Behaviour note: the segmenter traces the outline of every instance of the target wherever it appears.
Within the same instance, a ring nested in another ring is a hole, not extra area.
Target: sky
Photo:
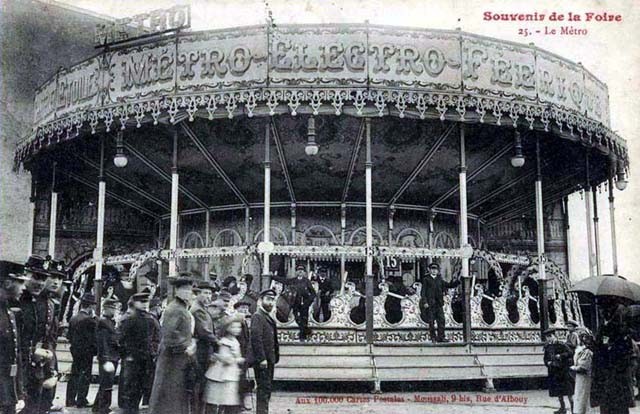
[[[629,185],[625,191],[615,193],[619,274],[640,283],[640,259],[635,246],[640,240],[640,214],[636,210],[640,205],[640,186],[634,179],[634,167],[636,160],[640,160],[640,143],[636,135],[640,125],[640,103],[637,93],[640,88],[640,47],[636,45],[640,36],[640,8],[635,0],[585,0],[563,1],[539,0],[535,1],[505,0],[304,0],[294,1],[272,0],[152,0],[60,0],[59,2],[113,17],[124,17],[152,10],[166,8],[179,4],[190,4],[192,13],[192,30],[199,30],[263,24],[270,10],[276,24],[299,23],[363,23],[366,19],[369,23],[442,29],[454,29],[459,27],[465,31],[527,44],[533,42],[537,46],[582,64],[599,79],[608,85],[610,98],[611,128],[627,140],[632,165]],[[574,194],[569,199],[570,221],[570,276],[574,281],[589,276],[584,201],[579,194]],[[604,190],[598,196],[601,260],[603,273],[612,273],[611,238],[607,194]],[[539,13],[547,16],[544,22],[497,21],[484,19],[486,13]],[[587,30],[585,35],[544,35],[545,27],[558,29],[561,24]],[[553,12],[567,16],[570,12],[583,18],[580,22],[549,22],[547,17]],[[621,21],[597,21],[596,16],[620,16]],[[522,34],[525,29],[542,31],[526,37]],[[587,13],[592,13],[592,21],[585,21]]]

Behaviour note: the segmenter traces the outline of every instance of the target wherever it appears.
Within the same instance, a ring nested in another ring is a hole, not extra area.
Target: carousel
[[[613,210],[613,188],[624,189],[629,162],[625,141],[610,129],[607,86],[581,65],[541,49],[464,32],[354,24],[256,26],[197,32],[178,29],[148,37],[104,44],[93,57],[56,72],[36,93],[33,133],[16,151],[15,166],[32,172],[32,215],[49,221],[40,253],[67,258],[78,295],[91,288],[100,298],[113,293],[114,285],[123,282],[140,290],[149,283],[167,295],[167,278],[184,271],[208,280],[253,274],[252,286],[240,282],[234,298],[272,286],[272,275],[292,277],[297,264],[303,263],[310,275],[326,270],[332,289],[329,312],[313,305],[310,316],[311,338],[302,344],[292,315],[277,315],[286,361],[275,377],[302,379],[340,379],[339,366],[351,366],[354,377],[378,380],[472,377],[489,379],[542,372],[541,331],[551,326],[563,331],[568,320],[587,320],[567,277],[566,196],[582,190],[591,217],[591,192],[606,186]],[[420,280],[431,262],[438,262],[445,278],[463,281],[444,298],[448,345],[431,345],[420,297]],[[304,362],[304,355],[338,356],[334,371],[321,372],[330,362]],[[61,226],[63,221],[90,228],[80,236]],[[499,359],[512,354],[520,360],[501,372]],[[86,248],[69,252],[72,237],[87,239]],[[437,364],[417,366],[430,357],[440,357]]]

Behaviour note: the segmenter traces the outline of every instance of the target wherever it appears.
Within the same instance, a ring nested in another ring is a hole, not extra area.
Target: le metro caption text
[[[614,24],[623,22],[623,15],[607,11],[569,12],[563,13],[554,11],[547,12],[520,13],[485,11],[481,19],[486,22],[510,22],[523,23],[518,29],[518,35],[525,37],[534,36],[587,36],[589,33],[589,25],[596,24]]]

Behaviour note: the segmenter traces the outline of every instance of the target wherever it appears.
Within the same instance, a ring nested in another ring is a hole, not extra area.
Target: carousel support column
[[[589,152],[587,152],[586,157],[585,168],[586,172],[585,193],[585,202],[586,224],[587,231],[588,253],[589,276],[594,276],[594,260],[592,235],[591,218],[591,194],[590,173],[589,171],[590,167]]]
[[[608,179],[609,198],[608,196],[609,204],[610,220],[611,234],[612,252],[612,256],[613,274],[616,275],[618,274],[617,249],[616,238],[615,219],[615,215],[613,181],[613,175],[611,174]]]
[[[569,258],[571,257],[570,236],[571,232],[570,231],[570,226],[568,206],[568,197],[563,197],[563,214],[564,218],[565,240],[566,240],[565,247],[565,252],[567,260],[566,265],[566,270],[571,280],[571,273],[570,262]]]
[[[53,164],[52,180],[51,193],[50,213],[49,232],[49,238],[48,253],[53,259],[55,256],[56,232],[58,195],[56,191],[56,161]]]
[[[250,212],[250,208],[247,206],[245,209],[245,245],[248,246],[251,244],[250,241],[250,219],[251,221]]]
[[[538,291],[540,311],[540,320],[541,338],[545,338],[542,333],[549,328],[549,317],[547,297],[547,287],[548,281],[546,276],[545,261],[546,263],[544,237],[543,206],[542,189],[542,179],[540,153],[540,138],[536,136],[536,164],[537,174],[535,184],[536,210],[536,233],[537,237],[538,273]]]
[[[460,207],[459,228],[460,248],[464,250],[468,247],[468,229],[467,206],[467,178],[466,174],[467,170],[466,160],[465,133],[464,125],[460,124],[460,156],[459,179],[459,193]],[[471,339],[471,319],[470,298],[471,280],[469,276],[469,258],[463,256],[460,276],[463,284],[464,302],[463,337],[464,343],[470,343]]]
[[[340,294],[343,295],[345,286],[347,280],[346,275],[346,259],[344,254],[342,254],[340,260],[340,277],[341,283]],[[346,204],[343,203],[341,206],[341,245],[345,247],[346,229]]]
[[[373,344],[373,307],[374,303],[373,298],[373,247],[372,224],[372,169],[371,146],[371,122],[369,118],[365,118],[366,149],[365,176],[366,198],[365,202],[366,222],[366,287],[365,291],[366,327],[366,340],[367,344]]]
[[[291,203],[290,211],[291,217],[291,227],[292,245],[296,245],[296,229],[297,225],[296,218],[296,203]],[[295,271],[296,261],[295,257],[291,257],[289,273],[294,275]]]
[[[596,274],[601,277],[600,245],[599,240],[599,223],[597,197],[597,190],[595,186],[592,188],[593,202],[593,216],[594,234],[595,256]]]
[[[266,246],[270,241],[270,202],[271,178],[270,155],[270,125],[268,122],[265,127],[265,150],[264,173],[264,201],[263,240]],[[270,274],[269,252],[264,250],[263,257],[263,265],[261,281],[261,289],[267,289],[270,284]]]
[[[96,245],[94,254],[95,262],[95,278],[94,278],[96,302],[97,302],[96,311],[99,316],[101,312],[102,285],[103,255],[105,205],[106,183],[104,177],[104,135],[101,138],[100,163],[99,177],[98,198],[97,225]]]
[[[30,201],[29,206],[29,221],[30,225],[28,242],[28,246],[27,257],[30,257],[33,253],[33,247],[35,231],[36,204],[36,190],[37,182],[34,177],[35,173],[32,173]]]
[[[205,213],[205,241],[204,246],[205,248],[209,247],[210,243],[210,211],[208,208]],[[204,267],[204,273],[203,277],[205,281],[209,282],[210,278],[209,274],[210,268],[210,258],[205,256]]]
[[[177,277],[177,251],[178,229],[178,222],[179,218],[178,211],[179,185],[178,160],[178,133],[177,128],[174,128],[173,135],[172,172],[171,201],[170,236],[170,242],[169,273],[168,277]]]

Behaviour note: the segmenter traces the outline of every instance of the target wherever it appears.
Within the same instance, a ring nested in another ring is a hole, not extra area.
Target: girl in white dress
[[[575,386],[573,399],[574,403],[574,414],[587,414],[590,404],[590,394],[592,378],[592,365],[594,338],[589,332],[581,332],[579,335],[579,343],[574,354],[574,364],[570,368],[575,374]]]
[[[239,388],[241,370],[241,366],[244,362],[241,352],[240,345],[237,339],[242,329],[241,322],[244,315],[236,314],[228,317],[223,320],[223,336],[218,342],[218,350],[205,375],[207,382],[204,395],[205,401],[208,405],[217,406],[217,412],[214,407],[208,407],[208,413],[211,408],[219,414],[232,414],[239,413],[241,409],[241,402]]]

